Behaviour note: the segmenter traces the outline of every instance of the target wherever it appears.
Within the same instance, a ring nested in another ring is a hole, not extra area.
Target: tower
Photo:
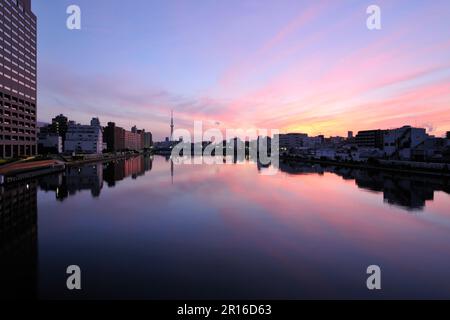
[[[174,128],[173,115],[173,111],[172,109],[171,116],[171,124],[170,126],[171,128],[170,141],[173,141],[173,134]]]

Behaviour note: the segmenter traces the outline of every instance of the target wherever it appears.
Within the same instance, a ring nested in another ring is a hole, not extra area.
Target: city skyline
[[[173,108],[176,115],[176,127],[191,128],[194,120],[201,120],[219,128],[263,127],[310,134],[343,135],[349,130],[398,127],[405,124],[426,127],[431,134],[441,136],[450,129],[448,108],[450,101],[448,82],[450,76],[449,3],[445,1],[424,2],[418,1],[377,2],[382,11],[382,30],[370,31],[366,28],[366,2],[354,1],[345,3],[329,2],[284,1],[280,3],[248,1],[204,4],[201,8],[190,2],[163,3],[136,1],[132,8],[118,1],[77,2],[82,11],[82,30],[70,31],[65,28],[67,1],[61,1],[49,8],[42,2],[33,2],[33,8],[39,18],[39,121],[45,120],[55,113],[73,113],[76,121],[85,122],[93,116],[104,118],[126,127],[132,124],[150,128],[158,141],[167,136],[167,118]]]

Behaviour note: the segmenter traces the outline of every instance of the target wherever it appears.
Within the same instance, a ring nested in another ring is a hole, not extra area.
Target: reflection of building
[[[65,184],[69,195],[74,195],[79,191],[86,190],[90,190],[93,197],[99,197],[101,190],[103,186],[103,164],[98,163],[91,165],[87,165],[80,167],[75,167],[69,168],[66,174]]]
[[[36,17],[31,10],[31,0],[0,0],[0,21],[1,25],[0,32],[0,146],[0,158],[8,158],[36,154],[36,92],[37,88],[36,49],[37,36],[36,23]]]
[[[144,157],[136,157],[128,159],[124,162],[124,173],[125,177],[132,176],[134,179],[145,174],[145,172]]]
[[[287,162],[281,161],[279,170],[292,174],[308,174],[312,173],[321,174],[325,172],[330,172],[341,176],[345,179],[355,180],[356,184],[361,188],[377,192],[383,192],[384,201],[390,204],[399,206],[411,210],[417,209],[420,210],[424,208],[426,201],[434,199],[434,191],[443,191],[450,194],[450,186],[449,182],[442,178],[431,176],[422,176],[406,175],[384,171],[380,171],[360,169],[355,169],[347,167],[329,166],[325,166],[317,164],[310,164],[295,162]]]
[[[90,154],[101,154],[103,150],[103,135],[99,120],[97,118],[93,118],[90,125],[84,125],[76,124],[73,122],[69,123],[68,130],[66,135],[65,148],[65,152],[87,153]]]
[[[78,191],[90,190],[93,197],[98,197],[101,193],[103,186],[103,181],[105,181],[109,187],[114,187],[116,182],[124,179],[130,176],[134,178],[144,175],[146,171],[152,170],[152,163],[153,159],[150,157],[141,156],[133,158],[111,162],[105,164],[99,163],[86,165],[78,167],[71,167],[65,173],[61,173],[44,176],[39,179],[39,185],[41,190],[46,191],[54,191],[58,200],[63,200],[70,196],[75,195]]]
[[[152,167],[152,163],[153,159],[151,157],[143,156],[128,159],[111,162],[105,165],[104,174],[104,179],[107,183],[110,188],[116,185],[116,181],[120,181],[130,176],[135,179],[140,176],[144,175],[146,171],[151,171]]]
[[[0,299],[37,298],[37,190],[35,181],[24,183],[0,187]]]
[[[39,179],[39,185],[41,190],[46,191],[54,191],[58,200],[62,201],[70,196],[75,195],[77,192],[85,190],[90,190],[93,197],[97,197],[100,195],[103,184],[103,164],[98,163],[96,164],[92,164],[79,167],[74,167],[68,168],[64,174],[62,173],[44,176]]]

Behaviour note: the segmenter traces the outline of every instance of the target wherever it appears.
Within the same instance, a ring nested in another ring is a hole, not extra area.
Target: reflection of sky
[[[368,31],[365,24],[367,3],[363,1],[316,1],[294,0],[272,1],[241,0],[219,1],[159,1],[137,0],[129,3],[115,0],[77,1],[82,10],[82,31],[68,31],[65,27],[66,7],[74,1],[33,1],[34,10],[39,19],[39,119],[47,121],[57,113],[63,112],[76,120],[85,122],[97,114],[104,123],[112,120],[128,128],[133,124],[154,131],[157,140],[168,135],[168,119],[171,108],[175,110],[177,126],[190,128],[194,119],[220,123],[219,127],[244,127],[279,128],[285,131],[303,131],[313,134],[345,134],[347,130],[355,130],[378,127],[387,128],[408,124],[422,126],[439,135],[450,129],[448,106],[450,102],[449,80],[450,76],[450,4],[447,0],[427,1],[412,0],[376,1],[382,10],[382,31]]]
[[[49,284],[56,268],[69,261],[78,261],[91,271],[92,280],[96,285],[95,294],[110,296],[155,297],[295,298],[302,297],[374,297],[365,288],[365,268],[371,264],[379,264],[383,271],[383,297],[449,297],[450,241],[448,208],[450,203],[448,194],[437,193],[434,202],[429,202],[423,211],[413,213],[383,203],[382,194],[363,191],[356,186],[354,180],[345,180],[332,173],[299,175],[280,174],[273,176],[258,175],[255,164],[204,166],[175,166],[173,186],[170,174],[170,162],[156,156],[151,171],[135,180],[129,178],[121,181],[113,188],[103,187],[100,197],[92,198],[88,192],[82,192],[61,202],[41,201],[49,194],[39,193],[39,249],[43,282]],[[113,278],[124,287],[119,291],[112,291],[93,275],[99,272],[107,279]],[[57,287],[43,285],[43,295],[60,294]]]

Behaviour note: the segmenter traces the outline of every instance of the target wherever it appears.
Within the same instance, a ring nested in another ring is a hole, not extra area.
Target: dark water
[[[1,189],[1,268],[2,294],[10,296],[48,298],[144,298],[153,299],[176,298],[184,299],[207,298],[295,299],[310,298],[450,298],[450,182],[439,177],[405,176],[383,172],[303,164],[282,163],[276,175],[266,175],[272,168],[263,168],[250,161],[239,164],[195,165],[173,165],[170,160],[156,156],[152,158],[142,157],[105,165],[99,164],[71,169],[64,174],[50,176]],[[77,292],[66,290],[66,267],[77,264],[82,269],[82,290]],[[382,290],[370,292],[366,286],[366,268],[373,264],[381,266]]]

